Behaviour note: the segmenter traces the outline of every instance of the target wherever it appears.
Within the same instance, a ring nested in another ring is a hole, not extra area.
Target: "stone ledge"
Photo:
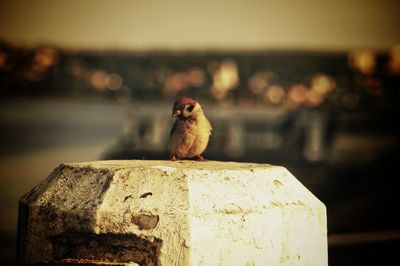
[[[99,161],[59,165],[49,177],[20,200],[20,244],[19,257],[21,263],[33,263],[71,259],[97,259],[101,261],[122,263],[135,262],[142,265],[327,265],[326,207],[283,167],[261,164],[236,163],[232,162],[156,161],[133,160],[129,161]]]

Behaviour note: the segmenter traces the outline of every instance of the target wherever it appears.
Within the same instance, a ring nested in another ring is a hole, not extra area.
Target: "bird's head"
[[[191,98],[183,97],[175,101],[172,112],[172,117],[176,117],[179,119],[187,119],[192,117],[196,117],[200,112],[202,112],[200,104],[195,100]]]

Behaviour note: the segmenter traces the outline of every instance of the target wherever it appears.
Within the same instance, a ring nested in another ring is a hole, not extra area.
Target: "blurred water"
[[[21,196],[29,191],[43,179],[56,167],[61,163],[96,160],[101,158],[104,151],[113,144],[120,133],[121,126],[127,107],[123,105],[104,103],[70,102],[43,101],[39,102],[15,102],[3,103],[0,107],[0,210],[2,216],[0,223],[1,261],[8,263],[12,262],[15,256],[15,245],[17,225],[18,201]]]

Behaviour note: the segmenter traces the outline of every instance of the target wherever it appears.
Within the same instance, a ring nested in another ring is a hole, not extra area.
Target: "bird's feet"
[[[207,159],[206,159],[200,155],[196,155],[196,156],[190,158],[186,158],[187,159],[199,161],[207,161]],[[178,157],[174,155],[171,155],[170,158],[171,161],[175,161],[179,159]],[[180,158],[180,159],[184,159],[185,158]]]
[[[200,161],[207,161],[207,159],[206,159],[200,155],[196,155],[194,158],[195,160]]]

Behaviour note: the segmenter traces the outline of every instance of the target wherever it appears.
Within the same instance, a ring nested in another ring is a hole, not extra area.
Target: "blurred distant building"
[[[25,48],[0,43],[0,92],[3,99],[15,97],[43,97],[103,99],[125,103],[144,100],[157,101],[170,100],[182,95],[192,96],[205,101],[238,106],[254,105],[273,108],[283,108],[287,110],[297,110],[301,108],[335,108],[335,110],[355,110],[375,108],[382,110],[397,108],[399,97],[400,70],[399,48],[395,47],[386,53],[363,50],[351,52],[274,51],[244,52],[170,52],[86,51],[62,50],[51,47]]]

